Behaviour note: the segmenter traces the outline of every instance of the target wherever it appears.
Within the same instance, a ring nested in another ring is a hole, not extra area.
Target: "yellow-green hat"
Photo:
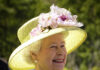
[[[35,50],[34,50],[35,44],[39,41],[45,38],[58,33],[64,33],[66,35],[65,38],[65,45],[67,52],[67,54],[70,54],[72,52],[82,44],[85,40],[87,35],[85,31],[82,29],[78,27],[84,26],[83,25],[83,24],[79,22],[77,22],[76,18],[78,17],[75,15],[72,16],[70,12],[67,10],[63,8],[60,8],[56,6],[53,5],[49,8],[52,10],[48,13],[43,13],[41,14],[37,17],[33,18],[21,26],[18,31],[18,37],[21,43],[21,45],[16,48],[11,55],[9,59],[9,67],[14,70],[22,70],[33,69],[35,68],[35,64],[32,59],[30,55],[30,50],[34,51],[35,52],[37,51]],[[31,46],[32,45],[34,46]]]

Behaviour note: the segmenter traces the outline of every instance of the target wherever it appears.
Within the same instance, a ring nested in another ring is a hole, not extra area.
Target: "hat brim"
[[[87,36],[86,32],[83,30],[79,28],[75,27],[64,27],[62,28],[56,28],[51,30],[47,33],[42,34],[33,38],[30,40],[29,40],[26,42],[22,44],[16,49],[14,51],[11,55],[9,60],[9,64],[10,68],[17,70],[21,70],[34,69],[35,67],[35,65],[31,58],[30,53],[29,54],[31,47],[28,45],[33,44],[42,39],[55,34],[63,32],[63,34],[64,32],[66,36],[65,39],[65,45],[67,52],[67,54],[69,54],[77,48],[83,43]]]

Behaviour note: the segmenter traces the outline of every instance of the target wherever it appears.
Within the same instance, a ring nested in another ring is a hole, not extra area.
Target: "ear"
[[[30,54],[34,62],[34,60],[37,60],[37,55],[31,51],[30,50]]]

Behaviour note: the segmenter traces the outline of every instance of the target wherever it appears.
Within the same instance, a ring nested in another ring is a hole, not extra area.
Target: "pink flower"
[[[40,25],[37,25],[39,26],[31,30],[33,31],[30,32],[30,36],[33,37],[39,35],[42,31],[40,27]]]
[[[46,27],[50,25],[50,18],[49,14],[42,13],[41,15],[40,13],[39,19],[38,23],[39,21],[39,23],[42,27]]]
[[[79,22],[77,22],[77,16],[76,15],[72,15],[71,12],[63,8],[60,8],[56,6],[52,5],[50,8],[50,12],[48,13],[44,13],[40,14],[38,21],[38,23],[39,23],[37,27],[33,29],[32,30],[30,33],[31,37],[37,36],[38,35],[42,32],[48,32],[50,28],[51,29],[59,27],[58,26],[62,27],[63,26],[67,26],[65,27],[70,26],[74,26],[79,27],[83,26],[83,24]]]
[[[50,26],[52,28],[57,28],[58,24],[56,20],[53,19],[51,20],[52,22]]]
[[[52,28],[56,28],[58,26],[57,21],[58,16],[57,15],[52,13],[51,15],[51,13],[47,13],[47,14],[42,13],[41,15],[40,13],[39,19],[38,23],[39,21],[39,23],[43,28],[46,27],[50,26]]]

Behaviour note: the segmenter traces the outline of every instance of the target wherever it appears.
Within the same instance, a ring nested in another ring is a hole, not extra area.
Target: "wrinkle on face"
[[[39,52],[36,57],[38,62],[37,61],[36,70],[63,70],[64,67],[66,63],[66,59],[67,53],[65,46],[64,47],[65,43],[64,38],[62,33],[58,33],[60,34],[56,34],[48,37],[42,40],[41,44],[41,48]]]

